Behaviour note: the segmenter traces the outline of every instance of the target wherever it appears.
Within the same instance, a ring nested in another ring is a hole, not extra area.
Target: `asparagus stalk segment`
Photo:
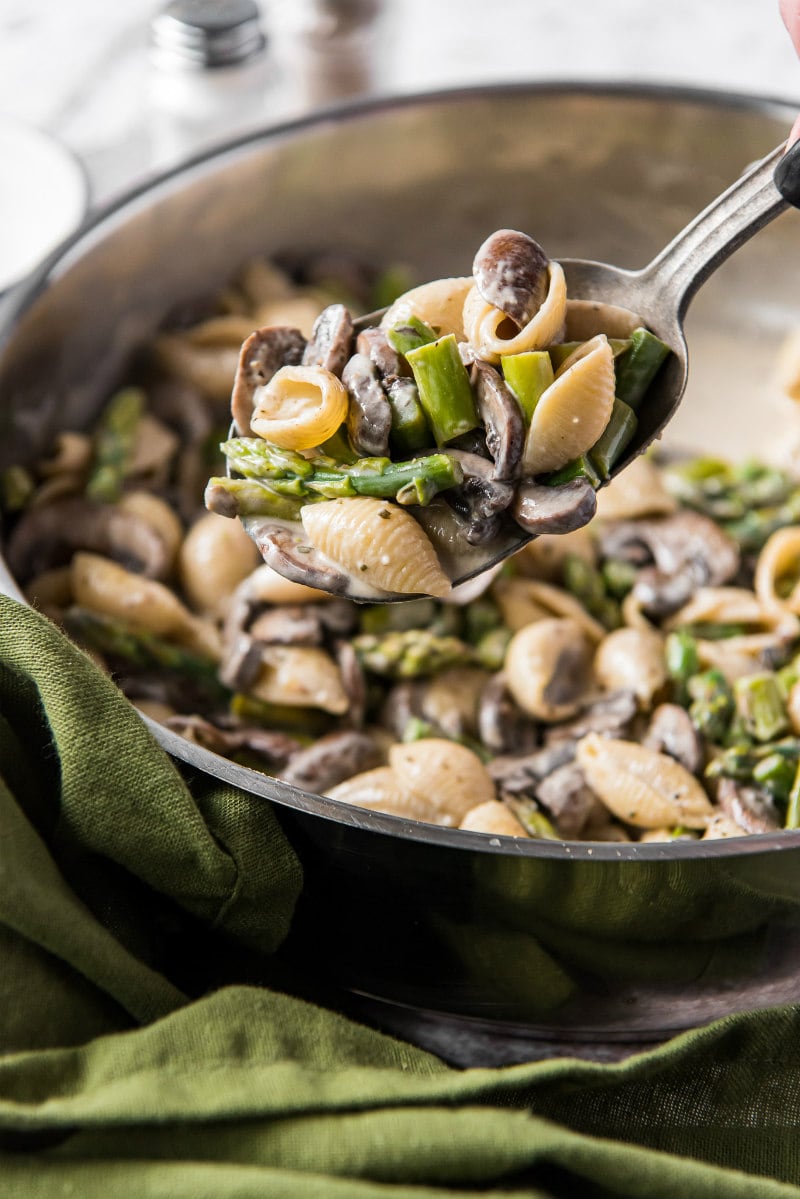
[[[280,449],[261,439],[238,438],[223,443],[222,449],[234,469],[247,477],[241,479],[211,478],[206,493],[206,505],[214,511],[231,516],[260,515],[299,519],[300,502],[360,495],[395,499],[402,504],[427,504],[440,491],[459,485],[463,480],[463,471],[456,459],[444,453],[426,455],[395,464],[387,457],[362,458],[349,465],[341,465],[326,457],[307,459]],[[293,470],[297,458],[299,471]]]
[[[615,396],[609,422],[601,436],[589,452],[589,458],[603,480],[608,478],[614,465],[619,461],[634,435],[638,424],[638,419],[632,408],[622,400]]]
[[[386,332],[387,339],[394,350],[398,353],[404,355],[413,350],[436,341],[437,335],[435,331],[418,317],[411,315],[405,320],[399,322],[389,328]]]
[[[212,701],[226,706],[231,693],[219,680],[215,661],[178,645],[144,629],[131,626],[118,619],[76,606],[67,611],[65,621],[67,630],[77,641],[109,658],[126,663],[135,669],[143,671],[162,671],[179,675],[201,690]]]
[[[388,386],[386,392],[392,415],[390,439],[393,448],[402,454],[413,453],[431,444],[432,436],[424,410],[420,402],[416,383],[411,378],[396,378]]]
[[[535,408],[544,392],[554,381],[554,372],[550,354],[546,351],[527,351],[522,353],[502,357],[501,362],[503,376],[517,399],[527,424],[530,424]]]
[[[95,435],[94,459],[86,490],[87,496],[94,501],[112,503],[119,498],[128,466],[133,453],[138,428],[145,409],[145,394],[140,388],[130,387],[117,392],[109,401],[103,413]]]
[[[637,328],[631,335],[629,349],[615,361],[616,385],[616,395],[636,412],[640,404],[663,362],[670,353],[669,347],[661,340],[644,328]]]
[[[411,367],[418,390],[420,402],[427,416],[437,445],[441,445],[477,427],[480,422],[467,370],[461,359],[455,336],[448,334],[433,342],[407,352],[406,359]]]
[[[747,676],[736,680],[734,690],[737,710],[748,733],[759,742],[767,742],[773,740],[788,729],[789,723],[785,706],[776,677],[772,672],[763,672],[756,675]]]

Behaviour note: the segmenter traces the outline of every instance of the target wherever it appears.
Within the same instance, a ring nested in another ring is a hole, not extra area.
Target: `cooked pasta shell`
[[[458,826],[471,808],[496,798],[494,783],[485,766],[472,750],[446,739],[428,738],[408,744],[394,744],[389,753],[390,765],[404,793],[427,806],[427,815],[420,818],[444,826]]]
[[[320,502],[302,507],[301,517],[307,538],[311,545],[351,573],[356,580],[385,592],[445,596],[451,589],[450,581],[440,565],[432,544],[421,527],[413,517],[397,505],[373,497],[354,497]]]
[[[426,809],[424,804],[415,804],[411,798],[405,794],[390,766],[383,766],[353,776],[325,792],[331,798],[365,808],[394,815],[403,816],[413,819],[424,819],[423,815],[417,815],[417,808],[422,814]]]
[[[545,348],[559,339],[563,331],[566,308],[566,284],[563,270],[557,262],[551,262],[549,266],[549,278],[547,294],[544,301],[532,318],[521,328],[500,309],[488,304],[476,287],[471,287],[464,302],[463,317],[464,335],[481,360],[497,364],[502,356]]]
[[[257,567],[260,560],[259,551],[239,520],[231,520],[213,513],[206,513],[192,527],[183,541],[179,555],[179,573],[183,591],[196,609],[216,615],[222,615],[238,586]]]
[[[604,637],[597,650],[594,661],[594,669],[598,682],[608,691],[623,689],[634,692],[642,709],[649,709],[655,696],[665,685],[668,678],[662,637],[655,631],[632,628],[619,628]]]
[[[607,634],[604,626],[590,616],[576,598],[561,588],[537,579],[520,578],[498,580],[493,589],[493,595],[500,607],[504,622],[514,633],[538,620],[549,619],[555,616],[572,619],[591,640],[599,641]]]
[[[646,516],[668,514],[677,509],[677,502],[666,489],[661,473],[647,456],[641,455],[635,459],[598,494],[597,518],[609,520],[633,519]]]
[[[569,718],[577,712],[586,697],[591,681],[592,646],[579,624],[571,619],[544,619],[525,627],[515,634],[508,646],[504,666],[508,688],[518,705],[528,714],[539,720],[551,722]]]
[[[610,338],[621,339],[628,338],[634,331],[645,323],[642,317],[629,309],[603,302],[577,299],[568,299],[566,305],[564,341],[585,341],[601,333]]]
[[[506,805],[496,800],[491,800],[471,808],[461,822],[459,827],[464,830],[468,830],[498,836],[528,837],[528,833]]]
[[[595,541],[587,525],[565,534],[545,534],[533,539],[515,557],[515,564],[523,575],[542,581],[552,582],[562,579],[564,562],[567,556],[577,556],[591,565],[595,564],[597,557]]]
[[[286,366],[280,368],[266,385],[256,389],[251,427],[253,432],[283,449],[304,450],[320,445],[335,433],[347,416],[348,396],[346,388],[336,376],[320,367]]]
[[[590,787],[609,810],[624,823],[644,828],[657,828],[683,825],[689,828],[705,828],[714,814],[714,810],[700,782],[673,758],[632,742],[607,738],[591,732],[577,744],[576,759]]]
[[[164,333],[156,337],[153,344],[153,352],[158,365],[175,377],[191,384],[212,400],[229,402],[232,382],[236,374],[242,341],[253,331],[253,320],[236,316],[226,316],[211,319],[181,333]]]
[[[269,703],[314,708],[340,715],[349,709],[349,699],[338,667],[328,653],[318,647],[269,645],[263,649],[261,671],[250,691],[255,697]]]
[[[750,589],[734,587],[700,587],[686,604],[665,623],[664,628],[676,628],[686,624],[725,623],[770,627],[786,614],[765,611],[758,597]]]
[[[311,337],[315,321],[326,304],[326,300],[311,294],[298,294],[294,296],[271,300],[262,304],[256,309],[255,318],[258,327],[285,326],[297,329],[307,338]]]
[[[439,335],[454,334],[457,341],[463,341],[465,337],[463,313],[466,296],[473,286],[472,276],[446,278],[432,281],[413,288],[396,299],[381,320],[381,326],[385,329],[414,316],[434,329]]]
[[[80,552],[73,557],[71,567],[72,593],[77,604],[94,612],[114,617],[134,626],[168,638],[208,656],[218,658],[221,650],[219,635],[213,625],[194,616],[169,588],[158,582],[127,570],[115,562],[98,555]]]
[[[770,536],[759,554],[755,574],[754,589],[765,610],[778,615],[789,613],[800,613],[800,582],[796,582],[800,574],[800,526],[790,526],[776,531]],[[781,584],[786,578],[794,584],[787,596]]]
[[[615,392],[615,379],[613,355],[608,339],[602,334],[575,350],[560,367],[553,382],[546,390],[536,406],[527,435],[523,458],[523,468],[526,474],[534,475],[555,470],[590,449],[603,432],[611,416]]]

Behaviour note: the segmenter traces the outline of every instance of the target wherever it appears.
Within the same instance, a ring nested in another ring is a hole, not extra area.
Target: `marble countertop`
[[[215,74],[209,98],[203,77],[175,82],[153,66],[147,52],[147,24],[159,5],[152,0],[74,0],[62,6],[51,0],[0,0],[0,115],[13,116],[53,135],[76,153],[86,167],[95,204],[225,136],[291,117],[351,95],[395,93],[490,81],[575,79],[679,84],[800,99],[800,68],[779,17],[777,0],[726,0],[725,5],[698,5],[695,0],[669,0],[658,6],[635,0],[462,0],[457,4],[432,5],[429,0],[376,0],[361,7],[373,15],[346,37],[331,35],[330,0],[261,0],[269,50],[242,78]]]

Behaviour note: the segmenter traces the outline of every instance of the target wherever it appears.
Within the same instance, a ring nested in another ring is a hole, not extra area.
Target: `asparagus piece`
[[[475,646],[475,657],[477,664],[491,671],[498,671],[503,667],[507,649],[513,635],[511,630],[502,625],[483,634]]]
[[[405,356],[410,351],[437,341],[437,335],[435,331],[418,317],[413,315],[390,327],[386,332],[386,336],[389,343],[396,352]]]
[[[638,328],[631,335],[629,349],[615,361],[616,383],[616,395],[636,412],[640,404],[663,362],[670,352],[669,347],[646,329]]]
[[[684,689],[688,681],[699,672],[699,659],[696,642],[693,636],[684,629],[678,629],[667,636],[665,643],[665,655],[667,671],[671,679]]]
[[[718,670],[712,669],[695,675],[687,680],[686,687],[688,697],[691,701],[688,711],[695,726],[702,735],[712,742],[719,742],[726,733],[735,709],[734,699],[730,688],[723,674]]]
[[[615,600],[623,600],[632,589],[636,580],[637,571],[633,565],[623,560],[610,558],[604,561],[601,568],[605,589]]]
[[[138,428],[145,409],[145,394],[140,388],[130,387],[117,392],[109,401],[101,417],[95,433],[94,458],[86,489],[87,496],[94,501],[112,503],[118,499],[121,493],[125,476],[133,453]]]
[[[371,310],[387,308],[400,296],[412,288],[413,284],[413,279],[408,269],[402,266],[391,266],[382,272],[373,285],[371,299]]]
[[[24,467],[17,465],[12,465],[0,472],[0,510],[9,513],[18,511],[24,508],[33,495],[36,486],[33,477]]]
[[[307,736],[310,744],[311,739],[330,731],[336,723],[336,718],[323,710],[285,704],[273,704],[243,693],[237,693],[232,696],[230,703],[230,712],[246,723],[255,723],[266,727],[291,732],[301,738]]]
[[[469,749],[485,763],[489,762],[493,755],[485,748],[481,742],[464,734],[455,735],[442,729],[437,725],[418,717],[411,717],[406,724],[401,738],[403,742],[409,743],[430,738],[443,738],[464,746]]]
[[[733,686],[737,710],[748,733],[761,743],[772,741],[790,727],[784,702],[774,672],[763,672],[762,673],[737,679]]]
[[[613,467],[623,454],[636,432],[638,420],[632,408],[617,396],[613,403],[611,416],[605,430],[589,452],[589,459],[602,479],[607,479]]]
[[[109,659],[124,662],[140,671],[170,672],[179,675],[201,691],[213,703],[227,705],[231,692],[219,681],[216,662],[146,630],[129,625],[113,617],[102,615],[81,607],[73,606],[66,613],[65,626],[72,637],[86,647],[93,649]]]
[[[787,829],[795,829],[800,828],[800,763],[798,763],[796,770],[795,775],[788,799],[784,827]]]
[[[227,517],[271,516],[278,519],[299,520],[302,503],[300,499],[280,494],[264,479],[234,479],[222,476],[216,476],[209,479],[205,492],[205,505],[208,510]]]
[[[429,628],[436,616],[437,604],[431,599],[420,599],[394,604],[381,604],[362,606],[360,613],[360,632],[377,636],[392,631],[402,631],[414,628]]]
[[[407,352],[406,359],[411,367],[418,389],[420,402],[428,418],[437,445],[441,445],[477,427],[480,423],[468,373],[461,359],[454,334],[448,334],[433,342]]]
[[[391,631],[381,636],[363,634],[354,638],[352,644],[363,667],[372,673],[391,678],[411,678],[432,675],[450,667],[475,664],[475,656],[471,648],[458,638],[450,636],[436,636],[426,629],[409,629],[398,631]]]
[[[389,383],[386,393],[392,415],[390,439],[393,448],[402,454],[415,452],[431,444],[432,436],[424,410],[420,402],[417,387],[412,379],[398,378]]]
[[[517,399],[527,425],[529,424],[539,400],[544,392],[554,380],[554,372],[550,354],[546,351],[530,351],[501,357],[501,364],[503,376]]]
[[[766,791],[782,804],[788,802],[797,771],[796,764],[779,753],[771,753],[753,766],[752,777],[755,783]]]
[[[325,441],[321,447],[325,456],[339,463],[352,464],[357,461],[358,455],[353,449],[347,434],[344,424],[333,436]]]
[[[587,611],[609,629],[618,628],[621,622],[621,617],[619,603],[607,594],[602,574],[581,556],[569,553],[565,558],[563,566],[563,583],[566,589],[576,597]]]
[[[550,346],[548,352],[552,365],[555,370],[559,369],[570,355],[584,343],[579,341],[572,341],[554,344]],[[607,338],[615,360],[630,348],[631,342],[630,338]]]
[[[545,476],[542,481],[548,485],[555,486],[583,477],[588,478],[594,488],[600,487],[602,481],[588,455],[583,455],[568,463],[557,471]]]
[[[396,498],[398,502],[427,504],[439,491],[458,485],[464,480],[460,463],[446,454],[433,454],[395,463],[385,457],[361,458],[349,465],[340,465],[331,459],[322,457],[307,459],[290,451],[281,450],[261,438],[238,438],[225,442],[221,447],[233,469],[254,481],[268,482],[270,488],[282,495],[333,498],[340,496],[366,495],[381,498]],[[225,482],[215,478],[214,483]]]

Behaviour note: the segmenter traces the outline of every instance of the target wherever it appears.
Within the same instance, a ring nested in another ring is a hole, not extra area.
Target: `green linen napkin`
[[[269,958],[287,932],[303,872],[268,805],[201,776],[181,776],[113,685],[44,618],[0,595],[0,1194],[22,1199],[76,1196],[82,1199],[301,1199],[423,1199],[448,1196],[745,1197],[800,1196],[800,1007],[723,1020],[616,1066],[562,1060],[498,1069],[452,1070],[432,1056],[277,989]]]

